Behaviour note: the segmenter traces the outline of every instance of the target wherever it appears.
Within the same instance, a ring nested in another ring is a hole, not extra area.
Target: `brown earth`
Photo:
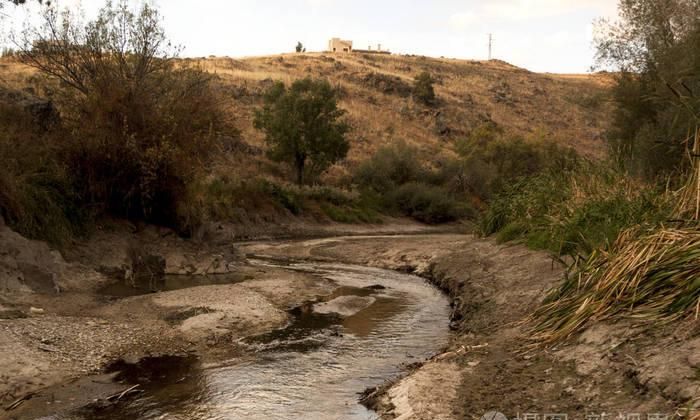
[[[530,251],[521,246],[498,245],[492,241],[465,235],[423,235],[374,238],[346,238],[315,241],[253,245],[247,251],[266,255],[339,261],[418,273],[450,294],[454,304],[453,323],[456,332],[449,350],[430,361],[403,379],[386,387],[371,403],[386,418],[415,419],[446,419],[479,418],[488,411],[497,410],[514,417],[519,413],[566,413],[572,418],[585,418],[589,414],[649,413],[684,414],[692,407],[699,408],[700,384],[699,366],[700,328],[697,321],[691,320],[672,326],[639,325],[627,321],[595,325],[570,343],[547,349],[532,349],[525,320],[541,301],[549,289],[558,284],[564,272],[563,267],[544,254]]]

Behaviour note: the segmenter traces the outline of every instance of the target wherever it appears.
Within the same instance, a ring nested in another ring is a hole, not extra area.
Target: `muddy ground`
[[[207,358],[235,356],[237,339],[276,328],[287,322],[286,310],[334,288],[332,283],[316,277],[247,264],[247,256],[346,262],[415,273],[427,278],[451,296],[454,305],[451,323],[455,331],[450,349],[374,395],[370,404],[386,418],[417,419],[447,419],[478,418],[489,410],[499,410],[512,417],[519,413],[563,413],[582,419],[589,413],[682,413],[700,393],[700,330],[693,320],[665,328],[625,324],[596,326],[568,345],[553,349],[527,351],[527,326],[522,322],[563,275],[564,269],[545,254],[460,234],[426,234],[422,226],[398,229],[404,236],[360,236],[324,239],[231,243],[227,234],[206,242],[183,241],[166,230],[150,229],[132,234],[116,231],[99,233],[88,243],[79,244],[58,256],[30,241],[24,242],[0,227],[0,256],[10,256],[19,262],[6,267],[23,281],[6,283],[0,297],[0,397],[4,409],[29,394],[44,404],[67,407],[85,404],[84,396],[118,392],[111,386],[94,389],[99,381],[91,380],[85,393],[60,393],[69,379],[97,373],[114,360],[166,354],[195,354]],[[151,254],[164,256],[165,272],[196,282],[199,275],[226,277],[221,283],[115,299],[109,285],[119,281],[134,242]],[[22,418],[22,410],[32,404],[20,404],[15,410],[0,412],[0,418]],[[27,285],[43,285],[39,293],[29,291]],[[367,234],[370,229],[342,233]]]
[[[571,418],[583,419],[592,414],[612,416],[639,413],[644,419],[649,414],[685,415],[694,405],[697,410],[700,396],[700,325],[694,318],[671,326],[640,325],[629,322],[595,325],[569,343],[556,348],[531,350],[528,338],[528,324],[523,322],[564,274],[564,268],[545,254],[531,251],[521,246],[498,245],[492,241],[465,235],[423,235],[371,238],[342,238],[271,244],[253,244],[244,249],[250,253],[345,262],[411,272],[421,275],[449,293],[453,301],[453,326],[456,332],[450,348],[406,377],[381,390],[368,402],[387,418],[414,419],[450,419],[479,418],[488,411],[497,410],[513,417],[522,413],[540,414],[565,413]]]

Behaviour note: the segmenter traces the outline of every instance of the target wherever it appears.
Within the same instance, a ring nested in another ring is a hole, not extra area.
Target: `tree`
[[[256,128],[265,132],[268,145],[270,158],[276,161],[289,163],[295,170],[297,184],[304,185],[306,174],[316,176],[333,164],[345,158],[349,150],[349,144],[345,136],[350,127],[340,119],[346,112],[337,106],[337,93],[326,80],[316,80],[309,78],[295,81],[289,89],[281,82],[276,83],[265,95],[265,105],[256,112],[254,123]]]
[[[414,81],[413,94],[416,99],[426,105],[430,106],[435,104],[436,97],[435,92],[433,86],[434,80],[429,72],[423,72],[415,77]]]
[[[305,51],[305,49],[302,43],[301,42],[297,42],[299,43],[296,46],[296,51],[297,53],[301,53]]]
[[[178,227],[178,209],[186,195],[187,187],[208,157],[212,143],[221,133],[229,129],[226,118],[211,84],[212,76],[199,69],[173,61],[179,51],[167,41],[158,11],[147,4],[135,12],[130,9],[126,0],[115,5],[108,1],[95,20],[84,23],[68,10],[62,12],[49,8],[44,13],[42,26],[29,28],[23,33],[18,54],[21,61],[48,76],[55,88],[54,99],[59,107],[62,124],[69,137],[60,146],[75,181],[78,192],[85,205],[112,215]]]
[[[684,161],[685,143],[689,129],[693,131],[700,121],[700,16],[700,2],[696,0],[619,0],[620,20],[613,22],[603,20],[598,23],[595,40],[597,49],[596,68],[615,70],[617,81],[613,93],[616,104],[612,127],[607,135],[614,157],[623,166],[647,177],[653,178],[679,172]]]

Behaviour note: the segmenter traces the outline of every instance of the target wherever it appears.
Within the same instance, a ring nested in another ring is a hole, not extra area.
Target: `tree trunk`
[[[299,157],[297,157],[296,161],[297,183],[299,186],[303,186],[304,182],[304,180],[305,158]]]

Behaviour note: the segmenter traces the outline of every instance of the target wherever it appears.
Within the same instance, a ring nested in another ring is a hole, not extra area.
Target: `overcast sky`
[[[597,18],[615,16],[617,0],[358,0],[351,1],[331,0],[151,0],[161,9],[169,35],[175,42],[184,45],[184,56],[203,56],[214,55],[240,57],[272,54],[292,51],[297,41],[302,41],[309,51],[322,51],[330,37],[338,37],[353,40],[356,49],[379,44],[393,52],[470,59],[486,59],[488,52],[488,33],[494,36],[494,57],[534,71],[572,73],[586,72],[592,64],[592,23]],[[102,4],[102,0],[81,0],[88,17]],[[26,12],[7,5],[3,11],[16,23]],[[80,0],[52,0],[60,5],[76,7]]]

